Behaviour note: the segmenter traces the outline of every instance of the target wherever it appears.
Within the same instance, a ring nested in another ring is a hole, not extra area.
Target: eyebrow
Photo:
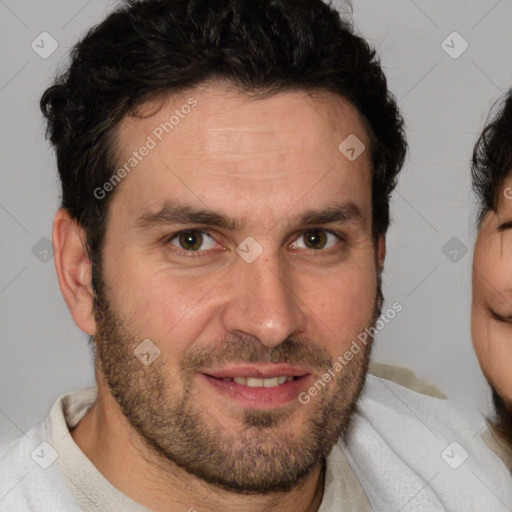
[[[199,224],[236,232],[242,230],[242,223],[236,219],[212,210],[200,209],[188,204],[175,204],[167,201],[157,213],[146,212],[137,219],[135,225],[138,230],[145,231],[161,226],[177,224]],[[293,222],[299,225],[305,226],[320,225],[334,223],[342,224],[347,223],[362,223],[364,218],[361,209],[351,200],[316,210],[309,210],[296,217]]]

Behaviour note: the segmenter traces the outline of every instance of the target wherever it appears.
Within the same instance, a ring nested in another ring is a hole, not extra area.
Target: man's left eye
[[[330,231],[323,229],[315,229],[303,232],[298,239],[300,242],[295,241],[291,244],[293,248],[317,250],[329,249],[330,248],[340,241],[340,236]]]

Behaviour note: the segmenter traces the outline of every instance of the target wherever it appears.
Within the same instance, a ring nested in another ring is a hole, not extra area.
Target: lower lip
[[[201,378],[218,392],[226,396],[247,408],[256,408],[262,410],[271,409],[285,405],[297,399],[300,392],[307,388],[310,379],[310,375],[306,375],[280,385],[268,388],[264,387],[250,387],[239,384],[233,381],[226,381],[222,379],[212,377],[204,374],[200,374]]]

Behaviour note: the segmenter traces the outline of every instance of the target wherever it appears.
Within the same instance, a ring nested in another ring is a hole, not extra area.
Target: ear
[[[377,262],[379,270],[383,270],[384,264],[386,253],[386,242],[385,235],[380,235],[378,239],[377,246]]]
[[[55,215],[53,226],[53,238],[54,258],[60,289],[66,303],[77,326],[88,335],[93,335],[97,332],[93,312],[92,270],[85,246],[85,231],[70,216],[67,210],[61,208]]]

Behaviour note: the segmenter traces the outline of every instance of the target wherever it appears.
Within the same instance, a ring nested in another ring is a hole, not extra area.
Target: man
[[[69,69],[44,95],[41,102],[55,149],[64,194],[54,222],[55,261],[61,290],[76,324],[93,338],[97,386],[59,398],[46,422],[6,449],[1,468],[0,505],[7,510],[239,511],[438,510],[482,510],[488,505],[503,511],[510,494],[505,466],[481,443],[472,440],[445,403],[370,376],[359,403],[382,304],[380,282],[389,217],[389,202],[406,150],[401,117],[372,50],[344,24],[334,10],[319,1],[148,1],[128,1],[85,37],[73,51]],[[397,302],[384,315],[387,321],[402,310]]]

